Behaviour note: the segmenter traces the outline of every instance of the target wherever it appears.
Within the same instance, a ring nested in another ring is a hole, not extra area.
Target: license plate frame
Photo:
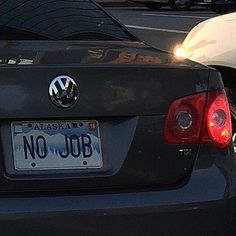
[[[57,121],[19,121],[11,123],[11,135],[13,155],[13,164],[15,171],[21,172],[26,171],[41,171],[46,172],[50,171],[71,170],[103,169],[103,160],[101,143],[99,122],[95,120],[59,120]],[[63,142],[63,137],[65,142],[63,146],[68,149],[62,150],[62,147],[55,145],[54,137],[57,141],[57,144]],[[46,146],[49,142],[51,144],[45,149],[36,148],[38,146],[44,146],[44,142],[42,137],[44,137],[46,141]],[[47,150],[47,154],[45,158],[45,152],[41,150]],[[88,152],[92,150],[92,154],[90,156]],[[27,150],[27,159],[24,154]],[[48,130],[49,125],[51,125],[51,129]],[[26,135],[26,139],[22,137]],[[37,125],[37,130],[34,129]],[[61,127],[60,131],[57,130]],[[65,145],[66,141],[68,145]],[[39,139],[37,138],[43,136]],[[94,154],[96,150],[96,155]],[[69,153],[67,157],[67,152]],[[54,155],[52,152],[53,149]]]

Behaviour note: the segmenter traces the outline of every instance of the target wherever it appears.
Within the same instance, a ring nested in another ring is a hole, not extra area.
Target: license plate
[[[211,0],[204,0],[205,3],[211,3],[213,1]]]
[[[101,149],[101,142],[99,132],[99,126],[97,121],[90,120],[92,121],[72,121],[38,122],[13,122],[11,126],[14,160],[14,166],[16,170],[45,170],[68,169],[78,169],[101,168],[103,165]]]

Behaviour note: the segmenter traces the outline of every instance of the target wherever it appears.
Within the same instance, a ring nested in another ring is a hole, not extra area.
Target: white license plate
[[[101,142],[99,132],[99,126],[97,121],[92,120],[90,121],[66,121],[44,122],[13,122],[11,126],[14,160],[14,166],[16,170],[42,170],[71,169],[77,169],[100,168],[103,166],[101,147]]]

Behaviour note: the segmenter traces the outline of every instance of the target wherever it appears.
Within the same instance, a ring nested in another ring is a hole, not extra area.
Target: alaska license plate
[[[13,144],[14,164],[15,169],[20,171],[27,170],[42,170],[73,169],[78,169],[101,168],[103,165],[101,149],[101,142],[99,132],[99,126],[97,121],[90,120],[92,121],[66,121],[44,122],[14,122],[11,124],[12,140]]]

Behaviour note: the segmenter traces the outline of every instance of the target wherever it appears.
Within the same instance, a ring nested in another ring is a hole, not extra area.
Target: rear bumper
[[[199,169],[194,171],[186,185],[173,190],[155,190],[143,192],[122,193],[83,195],[45,196],[39,197],[36,192],[34,197],[1,197],[0,202],[0,222],[1,236],[17,236],[68,235],[73,236],[84,235],[88,236],[93,235],[110,235],[114,236],[127,235],[131,236],[146,235],[209,235],[220,235],[224,236],[231,235],[236,235],[235,226],[235,218],[236,200],[234,192],[235,186],[233,179],[229,181],[226,177],[225,172],[215,166],[208,169]]]
[[[73,236],[84,235],[88,236],[93,235],[155,235],[220,235],[224,236],[229,235],[236,235],[233,226],[235,225],[233,208],[235,199],[231,199],[220,201],[204,202],[192,204],[186,204],[162,206],[155,203],[159,196],[154,192],[150,193],[132,194],[99,195],[76,197],[51,197],[28,199],[30,198],[16,199],[2,199],[1,204],[0,225],[2,236],[22,235],[26,236],[31,235],[35,236],[50,235],[68,235]],[[149,200],[149,204],[145,203]]]
[[[54,192],[53,196],[44,192],[40,197],[37,191],[21,194],[1,195],[0,200],[0,235],[3,236],[55,236],[112,236],[142,236],[156,235],[159,236],[191,236],[210,236],[214,235],[221,236],[236,236],[236,230],[236,159],[233,153],[233,148],[219,150],[207,145],[200,145],[198,156],[193,167],[191,174],[184,184],[175,188],[155,189],[146,189],[138,192],[133,189],[133,192],[115,191],[103,191],[102,193],[95,190],[91,193],[82,192]],[[143,175],[143,179],[147,176]]]

